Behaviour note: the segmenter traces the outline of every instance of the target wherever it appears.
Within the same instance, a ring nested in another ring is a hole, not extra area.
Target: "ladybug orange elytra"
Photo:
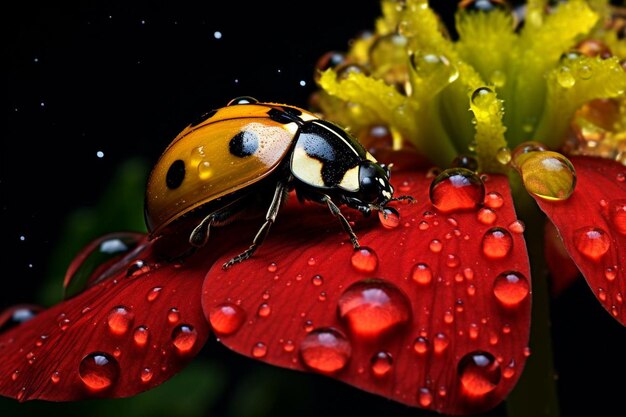
[[[375,160],[354,137],[334,123],[321,119],[312,113],[297,107],[283,104],[259,102],[251,97],[240,97],[229,102],[227,106],[209,112],[201,122],[187,126],[165,150],[152,170],[148,181],[145,203],[145,217],[151,239],[167,234],[183,218],[200,213],[189,234],[189,242],[192,247],[201,247],[208,241],[210,228],[227,224],[246,212],[255,211],[260,214],[259,207],[266,208],[265,219],[248,249],[224,264],[224,268],[249,258],[262,243],[290,191],[295,190],[298,199],[325,204],[340,221],[355,249],[360,248],[358,240],[349,223],[338,208],[344,204],[367,215],[373,210],[382,210],[389,201],[412,198],[408,196],[393,198],[394,191],[389,181],[389,169]]]

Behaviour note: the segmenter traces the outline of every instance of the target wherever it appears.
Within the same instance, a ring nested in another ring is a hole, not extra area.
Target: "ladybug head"
[[[389,179],[390,173],[388,167],[369,160],[363,160],[359,167],[359,198],[364,202],[371,204],[383,206],[392,199],[394,190],[390,183]]]

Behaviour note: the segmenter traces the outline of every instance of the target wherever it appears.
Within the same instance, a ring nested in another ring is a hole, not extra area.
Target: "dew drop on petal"
[[[506,379],[509,379],[515,376],[516,371],[515,366],[515,361],[516,360],[512,359],[511,360],[507,365],[507,366],[503,368],[502,373],[502,377]]]
[[[609,281],[614,281],[617,276],[617,272],[618,268],[615,266],[613,267],[607,267],[604,274],[606,279]]]
[[[148,382],[152,379],[153,375],[153,371],[149,368],[145,367],[147,368],[143,368],[140,374],[140,378],[142,382],[146,383]]]
[[[501,378],[501,373],[500,366],[492,354],[482,351],[475,351],[469,353],[462,357],[458,364],[457,373],[465,393],[472,397],[481,397],[493,391],[499,383]]]
[[[209,313],[209,321],[215,333],[225,335],[233,334],[241,327],[245,320],[246,315],[244,310],[239,306],[233,303],[224,303],[213,307]]]
[[[483,224],[488,225],[492,224],[496,221],[497,217],[496,212],[492,209],[487,207],[483,207],[478,211],[477,216],[478,221],[482,223]]]
[[[257,312],[258,317],[262,317],[263,318],[268,317],[271,313],[271,307],[266,303],[261,303],[263,304],[259,305]]]
[[[500,259],[506,257],[510,252],[513,246],[513,240],[511,234],[505,229],[496,227],[488,230],[485,233],[482,240],[482,250],[484,255],[491,259]]]
[[[508,229],[512,232],[518,234],[522,234],[525,230],[525,224],[520,220],[515,220],[508,225]]]
[[[587,227],[581,228],[575,231],[573,237],[575,246],[578,251],[587,258],[596,261],[603,257],[608,251],[610,247],[610,237],[602,228],[589,226]]]
[[[569,160],[564,156],[558,153],[549,151],[540,151],[538,152],[532,152],[524,159],[519,168],[524,186],[528,192],[538,197],[551,201],[568,199],[574,191],[576,183],[576,174],[573,166]]]
[[[176,327],[172,332],[172,342],[175,347],[180,354],[186,354],[190,352],[193,348],[197,340],[198,335],[196,330],[191,325],[183,324]]]
[[[50,379],[52,383],[56,384],[61,380],[59,371],[54,371],[51,376]]]
[[[422,355],[428,352],[429,348],[429,343],[427,338],[423,336],[418,336],[415,340],[413,344],[413,348],[416,353],[420,355]]]
[[[378,257],[374,251],[370,247],[362,246],[357,249],[356,248],[351,257],[351,264],[357,271],[361,272],[370,273],[375,271],[378,266]]]
[[[407,323],[411,317],[411,308],[409,300],[403,292],[390,282],[380,279],[366,279],[355,283],[349,286],[340,297],[338,303],[338,315],[347,325],[351,332],[355,335],[367,338],[376,338],[394,329]]]
[[[435,336],[433,343],[433,347],[436,354],[440,354],[444,352],[447,348],[449,345],[450,341],[448,337],[445,333],[437,333]]]
[[[430,267],[425,263],[419,263],[414,265],[411,272],[411,277],[413,281],[419,284],[425,285],[429,284],[432,280],[432,272]]]
[[[277,271],[278,268],[276,263],[274,262],[272,262],[268,265],[267,270],[267,271],[272,273]]]
[[[312,277],[311,281],[314,286],[321,286],[323,283],[323,277],[320,275],[316,275]]]
[[[515,271],[507,271],[498,275],[494,281],[493,292],[497,300],[505,307],[516,307],[528,296],[530,289],[529,283],[526,277],[520,273]]]
[[[141,347],[145,346],[147,344],[149,337],[149,332],[147,327],[145,326],[138,326],[133,332],[133,339],[136,346]]]
[[[346,337],[338,330],[331,328],[320,328],[309,332],[300,344],[300,356],[304,364],[311,369],[322,373],[331,374],[337,372],[345,367],[351,357],[352,349],[350,344]]]
[[[427,387],[423,387],[419,389],[418,396],[418,401],[421,406],[427,408],[431,406],[433,399],[433,397],[431,392]]]
[[[617,232],[623,235],[626,235],[626,199],[620,199],[618,200],[612,200],[609,204],[609,215],[612,225]]]
[[[258,342],[254,344],[252,348],[251,353],[254,358],[261,358],[266,356],[268,351],[267,346],[264,342]]]
[[[174,324],[178,322],[180,318],[180,313],[178,309],[174,307],[169,310],[167,314],[167,319],[169,323]]]
[[[150,302],[152,302],[156,300],[160,294],[162,290],[162,287],[155,287],[151,289],[146,296],[146,299]]]
[[[504,199],[500,193],[494,191],[492,192],[488,192],[485,196],[484,201],[484,205],[489,208],[494,209],[501,208],[504,202]]]
[[[384,228],[389,229],[393,229],[397,227],[400,223],[400,214],[395,208],[391,207],[384,207],[382,210],[378,211],[378,215],[380,223],[382,224]]]
[[[79,377],[88,389],[92,391],[102,391],[112,386],[118,379],[120,370],[118,362],[109,354],[101,352],[93,352],[84,357],[79,364]]]
[[[111,310],[107,318],[107,324],[111,333],[115,335],[122,335],[126,333],[131,325],[134,318],[134,314],[127,308],[123,306],[117,306]]]
[[[443,248],[443,246],[440,240],[436,239],[433,239],[429,244],[429,249],[434,253],[440,253]]]
[[[383,377],[388,374],[392,370],[393,364],[393,359],[390,353],[382,351],[377,353],[371,358],[370,365],[371,370],[373,375],[377,377]]]
[[[474,172],[464,168],[449,168],[440,173],[431,183],[429,193],[432,204],[438,209],[443,212],[451,212],[459,210],[464,210],[475,209],[483,202],[485,195],[485,188],[483,182]]]

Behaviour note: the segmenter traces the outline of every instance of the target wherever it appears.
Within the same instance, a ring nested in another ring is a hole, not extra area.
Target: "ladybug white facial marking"
[[[151,172],[146,192],[145,217],[151,239],[188,234],[191,247],[202,246],[208,241],[211,227],[227,225],[244,211],[265,215],[265,219],[249,248],[226,263],[225,268],[250,257],[262,243],[291,189],[302,199],[325,204],[340,221],[355,248],[359,247],[358,239],[338,207],[345,205],[367,214],[372,210],[382,210],[389,201],[411,197],[393,197],[393,189],[389,182],[389,171],[378,163],[350,134],[335,124],[318,118],[312,113],[298,107],[273,103],[261,103],[249,96],[232,100],[226,107],[209,112],[198,123],[189,125],[168,146]],[[268,207],[258,207],[259,202],[267,201]]]

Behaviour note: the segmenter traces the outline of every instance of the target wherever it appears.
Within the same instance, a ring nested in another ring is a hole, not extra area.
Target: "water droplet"
[[[496,192],[489,192],[485,195],[484,202],[485,206],[490,208],[493,209],[501,208],[504,202],[504,199],[500,193]]]
[[[478,170],[478,163],[477,159],[471,156],[467,155],[458,155],[453,159],[451,163],[451,167],[458,168],[465,168],[475,172]]]
[[[490,353],[482,351],[474,351],[465,355],[458,363],[457,372],[464,390],[469,396],[476,397],[481,397],[493,391],[499,383],[501,378],[501,374],[500,365]]]
[[[140,374],[140,378],[142,382],[146,383],[148,382],[152,379],[153,375],[153,371],[149,368],[145,367],[147,368],[143,368]]]
[[[26,391],[26,387],[22,387],[16,396],[16,398],[18,401],[22,401],[24,397]]]
[[[160,294],[162,290],[162,287],[153,287],[148,293],[146,297],[146,299],[150,302],[152,302],[156,300]]]
[[[379,377],[383,377],[389,373],[392,369],[393,365],[393,359],[390,353],[381,351],[377,353],[371,358],[370,365],[371,370],[374,376]]]
[[[20,373],[19,370],[15,370],[11,375],[11,377],[12,381],[16,381],[19,376]]]
[[[527,191],[538,197],[548,200],[565,200],[569,198],[574,191],[576,183],[576,174],[573,166],[569,160],[559,153],[548,151],[538,152],[530,152],[519,166],[519,170],[521,174],[523,183]]]
[[[623,235],[626,235],[626,199],[620,199],[618,200],[612,200],[609,204],[609,216],[612,224],[617,232]]]
[[[511,234],[505,229],[498,227],[488,229],[483,237],[482,242],[482,250],[485,255],[486,256],[491,259],[501,259],[507,256],[510,252],[513,246],[513,240]]]
[[[528,296],[530,289],[529,283],[526,277],[520,273],[515,271],[508,271],[498,275],[494,281],[493,292],[498,301],[505,307],[516,307]]]
[[[213,169],[209,161],[204,160],[204,161],[199,162],[197,166],[198,173],[198,177],[202,180],[206,180],[210,179],[213,175]]]
[[[266,303],[262,303],[259,307],[257,311],[257,315],[260,317],[264,318],[269,316],[271,313],[271,307]]]
[[[429,244],[429,249],[434,253],[440,253],[443,248],[443,246],[440,240],[436,239],[433,239]]]
[[[399,225],[400,221],[400,214],[395,208],[391,207],[384,207],[382,210],[378,211],[378,215],[380,223],[387,229],[394,229]]]
[[[575,231],[573,238],[576,249],[583,255],[589,259],[596,261],[602,258],[608,251],[610,247],[610,237],[602,228],[589,226],[587,227],[581,228]]]
[[[313,266],[316,265],[316,259],[314,257],[310,257],[307,262],[309,266]]]
[[[511,154],[511,159],[513,166],[518,169],[523,163],[532,153],[537,152],[550,151],[543,143],[535,141],[527,141],[520,144],[514,148]]]
[[[60,383],[60,374],[58,371],[54,371],[51,375],[50,379],[52,383],[57,384],[59,381]]]
[[[429,347],[429,343],[427,338],[423,336],[420,336],[415,339],[413,346],[414,350],[417,354],[422,355],[428,352]]]
[[[420,284],[425,285],[429,284],[432,280],[432,272],[430,268],[427,264],[423,263],[418,263],[412,267],[411,277],[416,283]]]
[[[487,87],[480,87],[473,92],[471,97],[472,109],[475,113],[481,113],[489,115],[494,115],[498,113],[501,108],[501,104],[496,95],[494,91]]]
[[[443,86],[447,83],[453,83],[459,76],[459,72],[456,66],[452,65],[445,56],[428,53],[414,53],[410,57],[411,68],[416,75],[427,83],[430,84]]]
[[[254,344],[252,348],[251,353],[254,358],[261,358],[266,356],[267,354],[268,349],[266,344],[262,342],[258,342]]]
[[[145,326],[139,326],[134,330],[133,335],[133,339],[135,343],[138,347],[142,347],[146,345],[148,341],[149,337],[149,332],[147,327]]]
[[[446,266],[453,268],[457,267],[460,263],[459,257],[453,254],[448,254],[446,257]]]
[[[245,320],[245,311],[237,305],[232,303],[223,303],[212,308],[209,313],[209,321],[215,333],[225,335],[233,334],[241,327]]]
[[[435,353],[440,354],[444,352],[447,348],[449,345],[450,341],[447,335],[443,333],[437,333],[435,336],[433,344]]]
[[[478,221],[479,221],[483,224],[489,225],[494,223],[496,221],[497,217],[497,216],[496,212],[492,209],[487,207],[483,207],[478,211],[477,216]]]
[[[459,210],[475,209],[483,202],[485,195],[485,189],[482,180],[472,171],[462,168],[450,168],[445,170],[434,179],[430,186],[430,199],[433,205],[442,212],[451,212]]]
[[[567,89],[572,87],[576,84],[576,79],[572,73],[571,69],[566,66],[561,66],[558,70],[556,76],[557,81],[560,86]]]
[[[419,389],[418,396],[418,401],[421,406],[427,408],[431,406],[433,399],[433,397],[431,392],[427,387],[423,387]]]
[[[372,338],[378,337],[394,329],[407,323],[411,317],[411,308],[408,298],[394,285],[387,281],[380,279],[367,279],[355,283],[349,286],[341,296],[338,302],[338,312],[341,319],[346,322],[352,333],[361,337]]]
[[[117,306],[112,309],[109,314],[107,318],[107,324],[111,333],[119,336],[125,334],[128,330],[131,325],[134,318],[134,314],[127,308],[123,306]]]
[[[284,345],[283,348],[284,351],[289,353],[294,351],[295,347],[295,345],[293,341],[291,340],[287,340]]]
[[[268,265],[267,270],[267,271],[272,273],[276,272],[278,268],[276,263],[274,262],[272,262]]]
[[[508,225],[508,229],[512,232],[518,234],[522,234],[525,230],[525,224],[520,220],[515,220]]]
[[[507,147],[502,147],[497,150],[496,154],[496,158],[499,163],[503,165],[507,165],[511,160],[511,150]]]
[[[311,281],[314,286],[321,286],[323,283],[323,277],[320,275],[316,275],[312,277]]]
[[[81,361],[79,367],[79,376],[87,388],[93,391],[102,391],[112,386],[117,380],[119,376],[119,365],[115,359],[109,354],[101,352],[93,352],[84,357]]]
[[[353,252],[351,259],[351,263],[354,268],[358,271],[363,272],[370,273],[375,271],[378,265],[378,258],[375,252],[370,247],[362,246]]]
[[[617,276],[617,269],[619,269],[615,266],[611,267],[607,267],[605,270],[605,278],[609,281],[614,281]]]
[[[137,277],[146,273],[150,271],[150,266],[147,264],[142,260],[136,260],[129,266],[126,273],[126,277]]]
[[[191,325],[183,324],[178,326],[173,330],[172,335],[172,342],[175,347],[180,354],[186,354],[190,352],[193,348],[197,340],[198,335],[196,330]]]
[[[300,356],[304,364],[308,367],[318,372],[329,374],[337,372],[345,367],[351,357],[352,349],[350,344],[346,337],[338,330],[331,328],[321,328],[309,332],[300,344]]]
[[[180,313],[178,309],[174,307],[168,311],[167,315],[167,319],[169,323],[173,324],[177,323],[180,319]]]

